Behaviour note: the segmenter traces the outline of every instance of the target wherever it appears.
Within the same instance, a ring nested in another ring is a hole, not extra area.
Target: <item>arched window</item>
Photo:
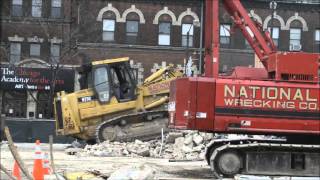
[[[296,21],[292,21],[291,24],[289,31],[290,31],[289,36],[289,50],[292,51],[300,51],[302,47],[301,44],[301,39],[302,25],[300,21],[294,20]]]
[[[159,17],[159,25],[158,41],[158,45],[164,45],[168,46],[171,45],[171,30],[172,20],[170,16],[166,14],[164,14]]]
[[[181,45],[184,47],[193,47],[194,43],[193,42],[194,36],[194,32],[193,17],[189,15],[183,18],[181,26]]]
[[[138,35],[139,28],[139,24],[140,18],[138,14],[134,12],[130,13],[126,16],[126,43],[131,44],[136,44]]]
[[[114,41],[115,39],[115,30],[116,26],[115,21],[116,23],[116,17],[114,13],[110,11],[108,11],[103,14],[102,26],[103,32],[103,33],[102,37],[103,41]]]

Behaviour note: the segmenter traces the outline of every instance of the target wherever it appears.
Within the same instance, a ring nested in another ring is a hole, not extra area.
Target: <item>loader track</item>
[[[154,111],[146,111],[129,114],[115,117],[103,122],[97,126],[95,134],[96,138],[96,142],[100,143],[107,140],[112,141],[117,141],[121,142],[134,141],[135,139],[144,140],[149,140],[161,136],[161,129],[163,128],[164,132],[167,131],[168,112],[164,110],[156,110]]]

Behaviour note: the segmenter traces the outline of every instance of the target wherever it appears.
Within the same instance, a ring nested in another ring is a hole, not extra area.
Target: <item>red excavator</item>
[[[263,30],[260,24],[249,17],[248,13],[239,0],[222,0],[222,5],[230,15],[236,27],[240,30],[255,52],[264,66],[262,69],[254,68],[238,67],[228,76],[219,76],[219,0],[206,0],[205,29],[205,49],[210,51],[205,51],[205,72],[203,77],[187,77],[179,78],[172,83],[170,89],[169,116],[169,127],[177,129],[197,130],[205,132],[233,134],[247,134],[243,138],[229,139],[216,139],[209,144],[206,150],[206,159],[216,177],[231,177],[239,173],[244,174],[280,175],[299,176],[320,176],[320,114],[319,110],[320,104],[319,68],[320,64],[320,55],[315,53],[293,52],[281,52],[277,50],[268,32]],[[251,135],[266,135],[262,137],[285,137],[283,138],[255,138]]]

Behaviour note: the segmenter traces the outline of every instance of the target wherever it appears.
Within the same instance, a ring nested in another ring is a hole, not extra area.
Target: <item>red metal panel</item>
[[[212,77],[217,78],[218,78],[219,68],[219,58],[220,60],[219,53],[219,42],[220,38],[219,29],[219,0],[213,0],[212,5],[212,13],[213,17],[212,28],[212,43],[213,41],[212,48],[213,55],[212,58],[212,67],[213,71],[212,73]]]
[[[180,78],[175,81],[175,82],[171,83],[170,88],[170,92],[169,113],[169,122],[171,127],[183,129],[187,128],[187,119],[183,114],[185,110],[189,108],[189,106],[188,102],[190,98],[190,83],[188,78]],[[170,107],[170,106],[174,106],[175,107]]]
[[[276,72],[275,77],[276,75],[275,79],[280,80],[284,79],[280,76],[283,74],[309,75],[313,76],[313,81],[317,82],[319,78],[318,75],[318,69],[317,64],[320,58],[319,54],[312,53],[294,52],[280,52],[270,56],[269,62],[268,65],[268,71],[271,72]]]
[[[233,132],[278,133],[298,133],[315,134],[320,133],[320,118],[319,109],[320,89],[319,84],[307,84],[266,81],[236,80],[226,79],[218,79],[216,82],[216,116],[214,119],[214,131],[224,132]]]
[[[213,118],[214,120],[215,95],[215,79],[211,78],[199,78],[198,81],[197,91],[196,93],[200,95],[194,97],[198,98],[196,100],[196,104],[197,108],[195,114],[196,118],[194,123],[197,130],[211,130],[215,127],[214,126]]]
[[[247,133],[259,134],[263,133],[264,134],[279,134],[283,135],[288,134],[301,134],[320,135],[320,131],[319,120],[292,119],[278,119],[262,117],[258,118],[250,117],[245,117],[227,116],[219,115],[215,117],[215,127],[214,132],[233,133],[244,133],[249,134]],[[250,120],[251,127],[240,124],[245,122],[249,122]],[[229,126],[238,124],[241,126]]]

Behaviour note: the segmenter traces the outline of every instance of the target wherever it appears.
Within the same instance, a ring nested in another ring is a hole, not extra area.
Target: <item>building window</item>
[[[42,11],[42,0],[32,0],[32,17],[41,17]]]
[[[316,29],[318,30],[315,30],[315,40],[316,44],[320,44],[320,29]]]
[[[251,27],[246,26],[246,29],[249,34],[253,39],[254,35],[251,29],[249,28]],[[247,49],[251,49],[251,47],[250,43],[246,40],[245,39],[245,44]]]
[[[40,44],[30,44],[30,57],[40,57],[40,51],[41,47]]]
[[[27,93],[24,91],[6,91],[3,93],[2,108],[2,114],[4,114],[8,117],[13,117],[26,118],[27,106]]]
[[[320,29],[316,29],[318,30],[315,30],[315,42],[316,52],[320,52]]]
[[[182,24],[182,46],[185,47],[186,47],[188,43],[188,47],[192,47],[193,45],[193,40],[194,28],[193,24]]]
[[[231,26],[226,24],[222,24],[221,26],[220,24],[220,43],[223,44],[230,44],[230,32]]]
[[[58,63],[60,59],[60,45],[58,44],[51,44],[50,50],[50,54],[51,62]]]
[[[22,7],[23,1],[21,0],[12,0],[12,10],[11,15],[14,16],[22,16]]]
[[[301,49],[301,29],[299,28],[290,28],[290,43],[289,50],[292,51],[296,51]]]
[[[53,107],[54,106],[50,105],[49,99],[49,93],[47,92],[38,92],[37,97],[37,105],[36,114],[36,118],[43,119],[49,119],[53,117]]]
[[[104,19],[103,22],[103,41],[114,41],[114,37],[115,25],[115,20],[109,19]]]
[[[171,27],[171,23],[167,22],[160,22],[159,25],[159,30],[158,41],[158,45],[170,45],[170,37]]]
[[[272,30],[272,39],[275,45],[278,47],[279,43],[279,27],[273,27]],[[268,30],[270,33],[271,36],[271,27],[268,27]]]
[[[16,63],[20,61],[21,55],[21,44],[19,43],[10,43],[10,63]]]
[[[60,18],[61,16],[61,0],[52,0],[51,3],[51,17],[54,18]]]
[[[127,40],[126,38],[128,44],[135,44],[137,39],[138,33],[138,21],[127,21],[126,24],[126,36]]]

